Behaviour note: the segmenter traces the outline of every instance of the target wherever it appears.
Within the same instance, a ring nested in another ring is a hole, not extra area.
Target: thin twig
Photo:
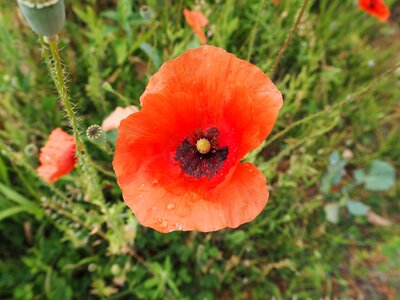
[[[298,26],[302,17],[308,2],[308,0],[303,0],[303,3],[298,12],[295,22],[289,32],[284,43],[280,49],[278,55],[275,60],[273,64],[272,69],[270,76],[271,79],[273,79],[276,73],[279,64],[283,56],[283,55],[287,48],[290,42],[292,37]]]
[[[250,34],[249,51],[248,50],[247,60],[250,61],[254,47],[255,38],[258,30],[259,23],[261,19],[261,15],[263,8],[265,4],[265,0],[262,0],[259,4],[258,10],[255,23]]]

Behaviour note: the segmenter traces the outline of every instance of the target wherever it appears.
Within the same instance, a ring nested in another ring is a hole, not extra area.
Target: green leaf
[[[18,206],[18,207],[22,207],[24,210],[37,216],[41,216],[43,215],[43,211],[33,202],[29,200],[20,194],[11,189],[3,184],[0,183],[0,193],[4,195],[7,199],[19,205]]]
[[[114,49],[116,54],[117,62],[118,65],[122,64],[124,62],[128,55],[128,46],[125,40],[119,39],[118,39],[113,42]]]
[[[369,209],[369,207],[362,203],[358,201],[352,200],[348,200],[347,204],[347,208],[349,212],[353,215],[357,216],[366,215]]]
[[[333,166],[339,164],[341,161],[341,159],[338,151],[334,151],[330,154],[329,159],[329,164]]]
[[[364,187],[369,190],[374,191],[383,191],[388,190],[394,186],[395,184],[396,173],[393,166],[387,162],[380,160],[372,160],[371,168],[369,172],[366,176],[364,182],[365,182]]]
[[[115,146],[117,137],[118,137],[118,131],[116,130],[111,130],[106,132],[106,137],[108,141],[109,142]]]
[[[5,219],[19,213],[27,211],[27,209],[21,206],[14,206],[0,211],[0,222],[4,219]]]
[[[149,44],[144,42],[140,45],[140,49],[143,50],[150,59],[156,71],[161,66],[162,62],[162,61],[159,54],[157,49],[153,47]]]
[[[364,182],[366,177],[366,175],[364,171],[365,170],[360,169],[356,169],[358,170],[355,170],[353,175],[356,182],[357,183],[359,184]]]
[[[328,221],[332,223],[338,223],[339,219],[339,204],[337,203],[329,203],[324,206],[325,215],[327,220]]]
[[[0,181],[1,181],[7,184],[11,184],[10,183],[8,175],[8,171],[5,162],[4,162],[2,157],[0,155]]]
[[[329,160],[329,164],[327,168],[327,170],[321,179],[321,182],[320,187],[321,191],[327,194],[331,193],[331,189],[332,185],[335,185],[339,183],[344,173],[344,169],[347,163],[346,161],[341,159],[339,154],[338,151],[333,151],[330,155],[328,159]]]

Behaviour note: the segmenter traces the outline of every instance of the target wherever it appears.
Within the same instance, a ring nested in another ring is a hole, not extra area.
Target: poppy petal
[[[359,0],[358,4],[361,9],[375,17],[381,21],[387,21],[390,16],[390,11],[389,9],[382,0]]]
[[[183,13],[186,21],[191,28],[197,34],[200,39],[201,43],[204,44],[207,42],[207,38],[204,33],[203,31],[203,27],[204,27],[208,24],[208,20],[201,12],[197,11],[191,11],[187,9],[184,9]]]
[[[37,169],[39,176],[51,183],[55,182],[61,177],[71,172],[74,168],[76,161],[75,153],[76,149],[76,146],[74,137],[63,131],[60,127],[52,131],[44,147],[40,151],[40,165]]]
[[[161,184],[149,176],[148,172],[140,170],[134,174],[119,177],[118,181],[121,187],[125,201],[138,219],[140,223],[164,233],[179,230],[197,230],[205,232],[215,231],[224,228],[235,228],[242,224],[253,220],[264,208],[268,200],[268,190],[264,176],[253,164],[245,163],[237,166],[229,180],[220,185],[215,189],[204,194],[192,193],[174,193],[166,191]]]
[[[208,105],[211,115],[218,114],[222,108],[218,104],[223,106],[224,117],[235,130],[240,130],[243,141],[238,143],[242,146],[238,155],[243,157],[248,151],[258,146],[268,135],[271,131],[283,102],[281,93],[272,82],[260,69],[246,61],[239,59],[222,49],[207,45],[188,51],[179,57],[164,64],[156,74],[152,76],[147,87],[140,100],[144,106],[149,94],[159,94],[170,95],[182,93],[199,97],[201,101]],[[170,97],[168,101],[174,101]]]
[[[137,107],[133,105],[124,108],[122,107],[116,107],[116,108],[107,118],[103,120],[102,127],[104,131],[109,131],[115,129],[117,129],[121,121],[133,113],[134,113],[139,111]]]
[[[125,201],[142,224],[164,232],[175,230],[191,230],[212,231],[227,227],[236,227],[254,218],[266,204],[268,197],[268,189],[263,174],[250,164],[241,164],[240,160],[252,149],[260,144],[271,131],[282,103],[282,95],[267,76],[258,68],[234,56],[219,48],[211,46],[203,46],[186,53],[161,67],[160,71],[151,78],[149,84],[141,98],[142,110],[124,119],[119,126],[113,165]]]

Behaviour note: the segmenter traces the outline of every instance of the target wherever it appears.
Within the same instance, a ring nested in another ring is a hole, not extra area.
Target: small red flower
[[[118,136],[113,164],[125,201],[142,224],[163,232],[169,232],[175,230],[188,230],[213,231],[228,227],[233,228],[252,220],[261,212],[267,202],[269,193],[264,175],[252,164],[239,162],[247,153],[259,145],[269,134],[273,127],[282,103],[282,96],[280,92],[266,75],[255,66],[234,56],[219,48],[207,45],[189,51],[177,58],[164,64],[151,79],[144,93],[141,97],[142,110],[124,119],[118,129]]]
[[[61,177],[71,172],[74,168],[76,161],[75,153],[76,149],[76,145],[74,137],[65,132],[60,128],[56,128],[51,133],[44,147],[40,151],[40,165],[37,169],[39,176],[51,183],[55,182]]]
[[[207,25],[209,21],[208,20],[201,12],[197,11],[191,11],[187,9],[184,9],[183,13],[186,21],[191,28],[197,34],[200,39],[201,43],[204,44],[208,41],[203,31],[203,27]]]
[[[133,105],[124,108],[118,106],[107,118],[103,120],[102,127],[103,131],[109,131],[115,129],[117,129],[121,121],[133,113],[137,112],[139,111],[137,107]]]
[[[358,4],[361,9],[377,18],[378,19],[382,21],[387,21],[390,16],[390,11],[383,1],[381,0],[359,0]]]

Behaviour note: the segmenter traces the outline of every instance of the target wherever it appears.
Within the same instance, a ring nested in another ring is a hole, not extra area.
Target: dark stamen
[[[181,164],[181,168],[189,175],[197,178],[206,177],[210,179],[217,174],[219,169],[221,169],[228,155],[228,147],[219,147],[218,140],[219,131],[215,128],[208,128],[205,132],[200,129],[196,129],[191,136],[186,137],[182,143],[177,149],[175,159]]]

